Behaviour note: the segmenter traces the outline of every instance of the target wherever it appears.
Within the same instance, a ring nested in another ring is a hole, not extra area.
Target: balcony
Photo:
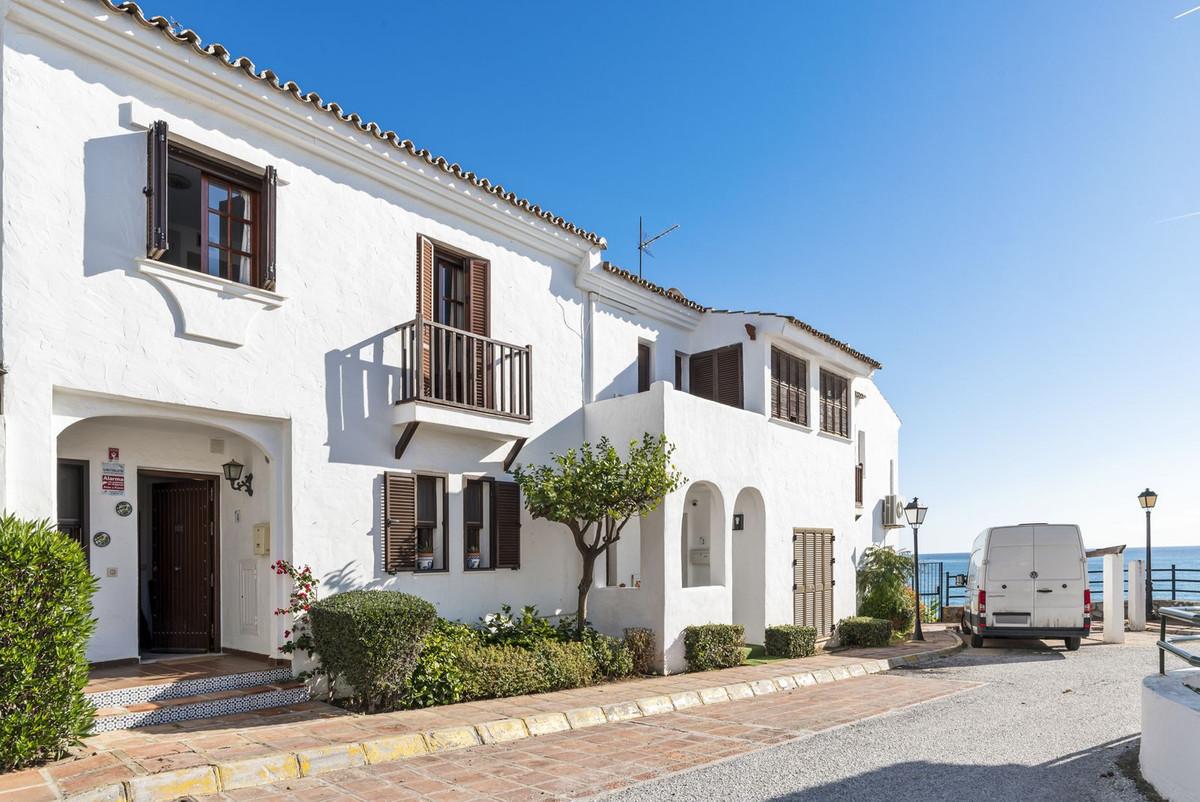
[[[472,431],[499,439],[510,439],[524,436],[531,414],[532,386],[531,346],[520,346],[481,336],[428,320],[418,319],[398,326],[401,352],[401,383],[395,423],[406,426],[421,423]]]

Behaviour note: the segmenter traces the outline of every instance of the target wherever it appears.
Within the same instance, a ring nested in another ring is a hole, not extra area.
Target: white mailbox
[[[264,522],[262,523],[256,523],[253,527],[253,538],[254,554],[260,556],[266,556],[270,554],[270,527],[269,523]]]

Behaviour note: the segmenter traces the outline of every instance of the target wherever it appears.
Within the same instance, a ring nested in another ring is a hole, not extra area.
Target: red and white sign
[[[119,460],[119,448],[114,447],[110,447],[107,449],[108,455],[108,461],[114,462]]]
[[[125,479],[124,464],[110,461],[101,463],[101,493],[108,495],[125,495]]]

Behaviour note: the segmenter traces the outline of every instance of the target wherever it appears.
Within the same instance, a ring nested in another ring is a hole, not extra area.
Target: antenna
[[[643,229],[643,218],[639,214],[638,254],[639,252],[639,278],[643,277],[642,257],[643,253],[652,257],[655,255],[648,249],[650,244],[679,228],[679,224],[675,224],[657,234],[650,237],[645,237]]]

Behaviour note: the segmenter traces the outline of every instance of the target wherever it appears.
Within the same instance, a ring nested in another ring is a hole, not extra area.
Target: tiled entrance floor
[[[226,654],[169,657],[133,664],[103,666],[91,669],[84,693],[88,694],[154,684],[161,684],[226,675],[263,671],[279,666],[278,662],[262,657]]]

